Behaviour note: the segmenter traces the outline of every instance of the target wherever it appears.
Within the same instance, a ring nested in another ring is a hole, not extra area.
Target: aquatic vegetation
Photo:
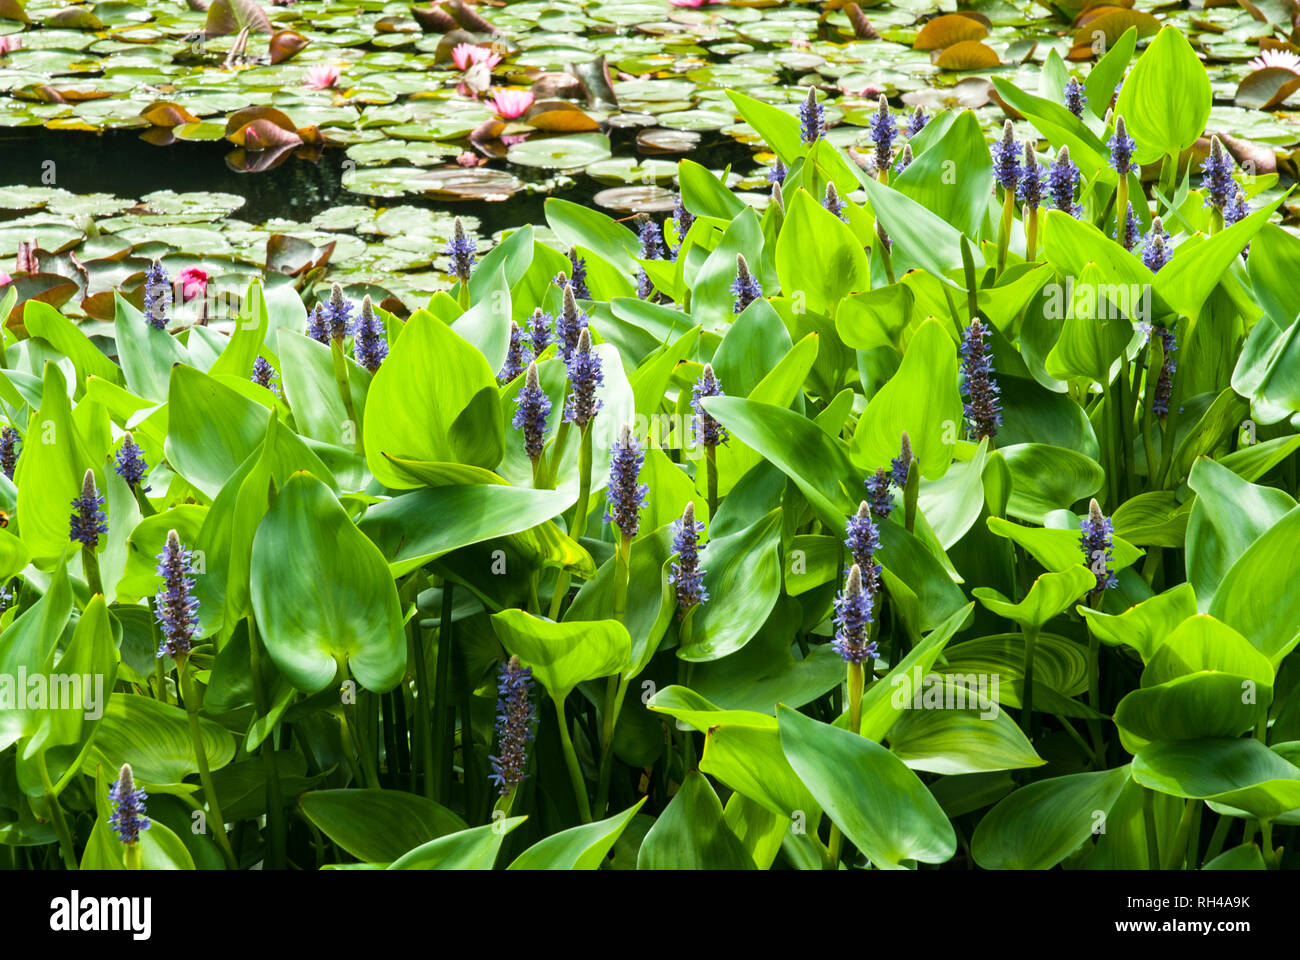
[[[1294,60],[1206,34],[1205,64],[1186,36],[1187,11],[1103,13],[1066,33],[1057,9],[981,17],[849,5],[828,10],[673,1],[655,31],[624,5],[438,4],[327,21],[303,45],[260,31],[218,33],[222,76],[295,78],[276,108],[178,86],[172,107],[126,102],[136,129],[228,138],[246,153],[355,151],[403,182],[460,167],[474,184],[533,162],[643,192],[620,208],[554,195],[508,206],[513,224],[408,205],[324,209],[311,236],[230,226],[231,201],[157,192],[145,203],[34,192],[32,219],[1,227],[5,359],[0,392],[0,662],[32,674],[75,668],[104,682],[103,711],[12,704],[0,667],[0,845],[11,866],[75,869],[579,868],[1044,869],[1293,868],[1300,798],[1297,642],[1300,637],[1300,390],[1292,359],[1299,250],[1281,134]],[[109,119],[59,78],[45,116]],[[120,31],[200,29],[209,15],[178,6]],[[538,44],[542,27],[589,28],[602,15],[609,29]],[[275,14],[286,30],[319,12],[303,2]],[[18,22],[17,61],[48,35]],[[1042,49],[1013,46],[1026,28],[1049,35]],[[718,135],[705,149],[679,148],[700,131]],[[1107,34],[1102,54],[1078,30]]]

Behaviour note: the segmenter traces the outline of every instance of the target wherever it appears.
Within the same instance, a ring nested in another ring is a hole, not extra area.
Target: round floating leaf
[[[550,169],[579,169],[612,156],[608,138],[601,133],[582,133],[569,136],[530,139],[510,146],[507,153],[507,161],[522,166]]]

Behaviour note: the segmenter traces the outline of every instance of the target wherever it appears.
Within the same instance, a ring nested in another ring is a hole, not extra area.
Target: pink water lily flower
[[[498,89],[493,94],[491,100],[501,118],[507,120],[515,119],[521,116],[532,106],[534,99],[532,91],[505,89]]]
[[[198,297],[204,296],[210,277],[207,272],[197,267],[187,267],[179,272],[176,279],[176,284],[181,287],[183,301],[187,302]]]
[[[1281,68],[1300,75],[1300,56],[1285,50],[1273,49],[1262,50],[1261,55],[1247,62],[1246,66],[1252,71],[1270,68]]]
[[[6,286],[13,281],[11,275],[4,271],[0,270],[0,287]]]
[[[305,84],[308,88],[316,90],[326,90],[335,86],[341,75],[341,68],[335,65],[315,65],[308,68]]]
[[[670,4],[677,7],[694,8],[698,8],[707,4],[712,4],[716,0],[670,0]]]
[[[483,63],[490,69],[501,63],[501,56],[489,48],[469,43],[460,43],[453,48],[452,55],[453,62],[459,70],[464,71],[472,64]]]
[[[0,36],[0,57],[4,57],[13,51],[21,48],[21,41],[18,37]]]

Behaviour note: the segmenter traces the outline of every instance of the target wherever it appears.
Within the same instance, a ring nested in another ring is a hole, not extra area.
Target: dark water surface
[[[222,192],[243,196],[247,203],[231,216],[257,225],[275,217],[305,222],[323,210],[342,204],[390,207],[403,204],[467,214],[479,218],[484,234],[527,223],[543,223],[545,193],[521,193],[503,202],[433,200],[416,194],[385,198],[357,195],[340,185],[346,159],[344,148],[326,148],[314,161],[292,155],[276,168],[256,174],[234,170],[225,162],[231,146],[225,142],[177,142],[160,148],[140,140],[138,131],[118,130],[99,134],[75,131],[53,131],[38,127],[0,129],[0,220],[22,215],[21,211],[4,211],[3,185],[42,185],[48,161],[52,161],[56,186],[76,194],[107,193],[134,200],[157,190]],[[729,137],[707,134],[690,157],[715,169],[730,163],[736,172],[745,172],[755,167],[750,150]],[[573,175],[574,183],[550,194],[593,207],[592,197],[606,187],[580,173]],[[635,130],[611,130],[610,134],[614,156],[636,156]],[[511,165],[508,169],[522,180],[544,181],[546,172]]]

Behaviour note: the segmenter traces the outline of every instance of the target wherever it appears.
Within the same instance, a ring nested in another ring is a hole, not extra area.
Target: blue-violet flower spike
[[[468,236],[465,231],[461,220],[458,216],[454,221],[453,234],[444,251],[450,262],[450,268],[449,272],[458,278],[462,284],[468,283],[475,260],[476,244],[473,238]]]
[[[1002,420],[1000,401],[1000,388],[994,377],[993,357],[985,342],[985,331],[980,319],[974,318],[966,329],[961,346],[963,380],[961,390],[965,401],[964,410],[971,434],[975,440],[994,437]]]
[[[12,427],[6,426],[0,429],[0,469],[9,480],[13,479],[18,457],[18,448],[20,444],[20,439],[18,434]]]
[[[198,628],[198,599],[193,595],[194,581],[189,577],[192,567],[192,552],[181,545],[177,532],[170,530],[163,549],[158,556],[157,575],[164,580],[155,598],[156,619],[163,637],[157,653],[158,658],[168,655],[178,659],[188,654],[193,647]]]
[[[684,617],[691,608],[708,601],[709,595],[703,584],[704,570],[700,564],[699,534],[704,531],[706,525],[695,520],[694,503],[688,501],[680,519],[674,523],[673,549],[679,558],[671,564],[668,580],[676,589],[679,618]]]
[[[108,531],[107,519],[102,507],[107,499],[98,492],[92,470],[86,470],[80,495],[72,501],[73,512],[70,517],[70,540],[80,543],[92,550],[98,548],[100,536]]]
[[[868,630],[873,618],[874,595],[864,587],[862,569],[855,563],[850,569],[843,591],[834,600],[835,613],[833,621],[837,628],[832,646],[847,663],[861,664],[877,656],[876,644],[868,640]]]
[[[520,375],[533,360],[533,355],[522,331],[513,320],[510,326],[508,352],[502,367],[497,375],[497,379],[500,384],[505,384],[510,382]]]
[[[743,254],[737,254],[737,273],[732,285],[731,290],[734,296],[733,312],[738,315],[755,300],[762,297],[761,285],[758,279],[752,275]]]
[[[581,331],[577,347],[565,363],[570,384],[570,390],[563,420],[575,424],[580,430],[585,428],[602,406],[602,402],[596,399],[596,388],[604,384],[601,357],[593,351],[589,331],[585,326]]]
[[[130,764],[122,764],[118,779],[109,788],[108,798],[113,807],[108,823],[117,834],[121,843],[129,846],[138,842],[140,832],[149,828],[150,822],[146,815],[145,801],[148,795],[144,790],[136,788]]]
[[[389,346],[383,323],[375,312],[370,298],[367,294],[363,299],[360,313],[355,323],[354,330],[353,354],[355,361],[373,374],[379,369],[388,354]]]
[[[607,510],[604,519],[617,527],[622,538],[627,541],[634,539],[639,529],[640,512],[647,504],[648,484],[638,484],[639,474],[644,462],[644,450],[634,436],[630,425],[625,424],[622,428],[619,439],[612,445],[611,452],[609,481],[606,492]]]
[[[1111,520],[1103,515],[1097,500],[1090,500],[1089,517],[1081,522],[1081,532],[1080,543],[1086,564],[1095,575],[1096,581],[1093,593],[1117,586],[1118,582],[1111,565],[1113,561],[1113,525]]]
[[[121,445],[116,453],[114,471],[133,489],[140,486],[149,468],[142,455],[140,448],[134,441],[132,434],[128,432],[124,437]]]
[[[512,656],[508,662],[502,664],[498,677],[498,701],[495,730],[499,753],[488,756],[492,771],[490,778],[499,788],[501,797],[508,796],[526,777],[527,745],[533,738],[532,726],[535,718],[535,708],[531,699],[533,684],[531,668],[521,666],[518,656]]]
[[[537,370],[535,362],[530,362],[526,374],[525,383],[516,396],[516,408],[511,425],[523,433],[525,451],[534,465],[540,459],[544,448],[544,437],[547,427],[547,422],[552,406],[551,400],[540,386]]]
[[[701,377],[694,386],[692,392],[692,408],[695,413],[693,427],[695,442],[711,449],[728,441],[729,435],[724,427],[704,410],[702,400],[707,397],[724,396],[723,390],[711,364],[705,364]]]

